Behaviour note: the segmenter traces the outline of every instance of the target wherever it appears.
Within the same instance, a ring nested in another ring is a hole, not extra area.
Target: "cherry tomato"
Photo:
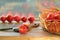
[[[28,28],[24,25],[21,25],[19,28],[19,32],[22,34],[26,34],[28,32]]]
[[[10,24],[13,20],[13,16],[12,15],[8,15],[7,18],[7,20]]]
[[[14,17],[14,20],[19,23],[20,21],[20,15],[19,17],[18,15]]]
[[[35,19],[34,17],[29,17],[28,19],[30,23],[33,23]]]
[[[48,14],[47,16],[47,20],[54,20],[54,16],[55,18],[54,14]]]
[[[4,24],[6,20],[6,18],[7,17],[3,16],[2,15],[1,20]]]
[[[27,19],[26,17],[22,17],[21,19],[24,23],[25,21],[26,23]]]

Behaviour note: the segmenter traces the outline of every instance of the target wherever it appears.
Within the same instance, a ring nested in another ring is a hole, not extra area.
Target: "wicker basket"
[[[45,13],[43,16],[43,14],[39,14],[40,23],[44,29],[51,33],[58,34],[60,34],[60,21],[56,20],[58,21],[54,20],[54,21],[47,20],[43,17],[46,17]]]

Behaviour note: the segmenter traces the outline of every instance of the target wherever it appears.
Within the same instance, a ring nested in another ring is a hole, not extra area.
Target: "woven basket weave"
[[[56,34],[60,34],[60,21],[58,21],[54,20],[54,21],[47,20],[43,17],[46,17],[45,13],[43,16],[43,14],[39,14],[40,23],[44,29],[46,29],[48,32]]]

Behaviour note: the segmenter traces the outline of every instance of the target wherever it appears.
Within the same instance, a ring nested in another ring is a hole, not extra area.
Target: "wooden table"
[[[44,29],[43,31],[41,27],[37,27],[39,28],[35,28],[28,32],[26,33],[28,34],[22,34],[15,32],[11,31],[13,30],[5,31],[0,31],[0,36],[28,36],[39,37],[50,36],[58,36],[56,35],[51,34],[47,32],[44,31]]]
[[[60,36],[57,35],[54,35],[44,31],[43,31],[41,26],[37,28],[33,29],[26,34],[20,34],[21,33],[13,32],[11,29],[10,31],[0,31],[0,40],[60,40]],[[3,24],[0,24],[0,25],[3,25],[3,26],[6,27],[8,24],[4,24],[4,25]],[[21,24],[18,24],[14,26],[17,26]],[[4,25],[6,25],[6,26],[4,26]],[[13,24],[12,24],[13,25]],[[10,26],[10,25],[9,25]]]
[[[10,37],[7,36],[3,37],[5,36],[1,37],[0,36],[0,40],[60,40],[60,37],[27,37],[23,36],[25,37],[19,36],[8,36]]]

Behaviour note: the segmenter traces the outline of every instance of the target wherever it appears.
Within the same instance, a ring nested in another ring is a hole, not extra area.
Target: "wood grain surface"
[[[30,37],[18,36],[9,36],[11,37],[7,36],[0,36],[0,40],[60,40],[60,37],[49,37],[51,36],[45,37]]]

